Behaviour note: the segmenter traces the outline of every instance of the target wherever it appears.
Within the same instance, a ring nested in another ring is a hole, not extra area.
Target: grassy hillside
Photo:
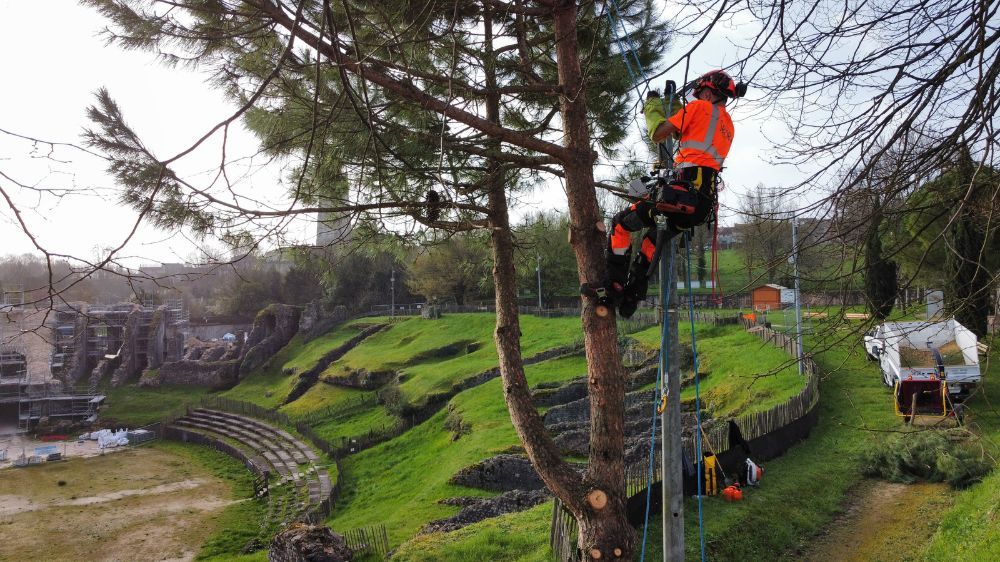
[[[208,393],[208,389],[203,387],[173,386],[166,385],[155,388],[142,388],[132,384],[106,390],[106,405],[101,408],[101,418],[111,419],[133,427],[155,423],[176,412],[182,412],[186,404],[193,404]]]
[[[549,556],[547,544],[550,503],[526,512],[488,520],[458,532],[414,537],[425,523],[457,513],[457,508],[436,503],[446,497],[489,493],[448,484],[448,478],[463,467],[519,444],[503,401],[499,379],[453,395],[445,409],[395,439],[346,458],[347,485],[329,522],[336,531],[384,522],[399,560],[495,559],[544,561]],[[705,502],[707,549],[711,559],[730,560],[773,559],[803,543],[841,512],[844,499],[860,480],[859,456],[887,431],[902,427],[892,412],[890,394],[880,383],[876,367],[865,360],[852,325],[839,327],[841,340],[817,333],[806,346],[833,346],[816,357],[825,373],[821,382],[820,422],[809,438],[782,457],[767,463],[764,487],[748,491],[746,501],[732,505],[713,498]],[[455,315],[436,320],[407,319],[370,338],[327,369],[326,376],[337,376],[352,370],[392,370],[402,374],[401,397],[418,404],[429,394],[450,391],[456,383],[496,365],[496,353],[492,343],[493,316],[486,314]],[[736,415],[776,404],[802,387],[791,358],[735,327],[698,326],[702,399],[715,416]],[[986,481],[956,495],[929,544],[918,546],[923,560],[977,560],[997,558],[998,535],[993,517],[1000,494],[1000,476],[995,472]],[[399,421],[373,400],[373,393],[319,383],[301,398],[281,408],[295,418],[305,420],[328,438],[357,435]],[[297,380],[297,373],[313,365],[324,354],[364,329],[354,322],[306,345],[297,340],[226,395],[272,406]],[[174,408],[205,391],[168,388],[154,391],[115,390],[108,409],[124,419],[155,419],[154,412]],[[523,317],[525,357],[578,340],[579,318],[546,319]],[[1000,381],[995,353],[982,394],[969,402],[970,417],[990,445],[1000,442],[1000,415],[986,398],[1000,395]],[[582,356],[545,361],[526,368],[530,384],[569,380],[586,373]],[[698,544],[696,503],[687,502],[687,556],[696,559]],[[630,335],[641,345],[654,350],[660,340],[657,327]],[[648,548],[658,552],[659,530],[654,528]],[[456,439],[452,430],[458,422],[471,430]],[[681,329],[682,342],[690,340],[689,330]]]
[[[349,485],[329,522],[334,529],[344,529],[384,522],[389,532],[391,545],[396,545],[413,536],[420,527],[434,519],[447,517],[457,512],[457,508],[438,504],[437,500],[452,496],[491,495],[487,492],[448,484],[448,479],[461,469],[518,444],[518,440],[504,402],[500,379],[495,379],[459,394],[449,402],[449,407],[394,440],[348,458],[344,466]],[[542,382],[563,381],[582,376],[586,370],[584,360],[578,356],[547,361],[527,367],[526,374],[530,385],[534,386]],[[452,432],[444,427],[450,415],[469,427],[471,432],[455,440]]]
[[[437,320],[410,318],[394,323],[390,329],[375,334],[327,368],[322,377],[342,376],[362,369],[373,372],[390,370],[399,373],[401,381],[398,388],[400,401],[413,407],[425,403],[430,395],[449,393],[455,385],[470,377],[497,366],[498,359],[492,337],[496,319],[491,314],[448,314]],[[372,399],[372,392],[321,383],[313,387],[297,400],[281,408],[292,417],[310,423],[323,438],[334,440],[360,435],[369,431],[393,427],[402,420]],[[579,317],[548,319],[522,315],[522,353],[526,358],[552,348],[573,344],[581,338]]]
[[[790,357],[782,351],[747,333],[738,325],[715,327],[698,322],[696,335],[699,339],[699,370],[703,379],[700,383],[702,405],[716,417],[734,417],[752,411],[766,410],[784,401],[805,385]],[[659,327],[652,327],[632,335],[642,346],[658,350],[660,341]],[[681,345],[687,347],[691,345],[690,324],[681,323]],[[682,390],[682,400],[693,400],[695,396],[694,386],[688,386]]]
[[[718,560],[750,560],[797,559],[798,548],[842,512],[845,499],[862,479],[859,469],[861,453],[883,437],[883,431],[902,429],[901,420],[892,414],[891,395],[879,381],[876,366],[866,361],[854,335],[844,326],[841,340],[816,358],[826,373],[822,378],[819,424],[806,441],[793,447],[784,457],[767,462],[764,486],[747,491],[744,503],[730,504],[713,497],[704,501],[704,516],[708,558]],[[910,559],[935,561],[954,560],[972,561],[1000,559],[1000,529],[995,520],[1000,504],[1000,471],[995,471],[983,482],[953,495],[953,506],[945,513],[933,514],[941,520],[929,545],[918,540],[908,545]],[[516,533],[548,528],[551,503],[526,512],[486,521],[458,532],[421,537],[405,543],[398,552],[399,560],[414,561],[441,560],[440,553],[455,553],[457,559],[488,559],[501,553],[506,560],[530,561],[547,559],[547,533],[531,543]],[[1000,443],[1000,414],[987,398],[1000,395],[1000,369],[995,352],[986,377],[985,392],[968,403],[971,423],[983,436],[988,452],[997,455],[996,443]],[[733,356],[738,361],[758,352],[757,347],[725,342],[725,335],[717,341],[707,341],[699,348],[706,365],[716,353],[720,362]],[[686,504],[686,542],[688,559],[698,559],[699,542],[696,501],[689,499]],[[654,513],[646,554],[661,552],[659,518]],[[651,333],[640,333],[635,336],[647,342]],[[702,389],[710,389],[711,375]],[[823,342],[828,344],[836,339],[828,337]]]
[[[222,394],[226,397],[253,402],[268,408],[276,408],[282,404],[296,384],[299,374],[315,366],[325,354],[339,347],[358,334],[366,327],[378,322],[374,320],[364,319],[346,323],[324,335],[305,343],[300,335],[295,336],[289,344],[261,367],[249,375],[235,387]]]
[[[329,522],[335,530],[384,522],[389,530],[391,544],[396,545],[411,538],[425,523],[457,513],[457,508],[438,504],[437,500],[456,495],[485,495],[482,491],[449,485],[447,481],[457,470],[519,444],[503,400],[499,379],[494,379],[482,385],[460,393],[451,399],[448,407],[424,423],[389,442],[350,457],[345,464],[348,484],[341,502]],[[731,359],[723,351],[737,345],[759,346],[760,342],[737,327],[713,328],[702,324],[699,329],[706,343],[708,363],[716,382],[705,389],[747,386],[737,377],[748,372],[745,363]],[[545,382],[566,381],[583,375],[586,371],[584,358],[576,356],[551,360],[528,366],[526,372],[531,386]],[[800,378],[782,367],[788,360],[780,351],[755,358],[770,363],[758,365],[760,373],[775,370],[777,375],[760,381],[780,380],[783,387],[775,384],[769,391],[776,401],[797,392],[802,383]],[[767,406],[762,385],[755,402],[739,401],[729,405],[732,394],[719,396],[719,411],[735,412]],[[535,509],[528,513],[511,516],[521,528],[546,528],[549,510]],[[458,417],[472,432],[455,440],[445,425],[450,416],[452,423]],[[480,550],[477,546],[453,545],[451,533],[440,543],[448,552],[453,547],[459,552]],[[635,334],[636,339],[648,346],[658,341],[655,328]],[[494,533],[507,525],[504,518],[484,525]],[[525,537],[511,537],[505,542],[527,545],[532,542]],[[417,552],[436,541],[429,538],[417,538],[413,543],[422,545]],[[548,549],[535,544],[528,559]],[[489,559],[489,554],[481,552],[474,559]],[[536,539],[544,543],[548,533],[541,533]],[[367,343],[356,350],[359,355],[365,351]],[[484,544],[477,534],[474,543]],[[393,466],[391,473],[385,473],[388,466]],[[405,549],[415,548],[408,542]],[[736,383],[726,383],[735,377]],[[413,552],[407,556],[422,556]],[[453,534],[457,537],[473,535]]]

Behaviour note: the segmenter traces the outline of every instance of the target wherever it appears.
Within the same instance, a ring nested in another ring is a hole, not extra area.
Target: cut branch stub
[[[607,494],[603,491],[599,489],[595,489],[588,493],[587,498],[587,502],[594,510],[599,511],[603,510],[607,506],[608,500]]]
[[[602,554],[600,550],[596,548],[594,548],[590,550],[590,554],[591,558],[596,560],[602,558]]]

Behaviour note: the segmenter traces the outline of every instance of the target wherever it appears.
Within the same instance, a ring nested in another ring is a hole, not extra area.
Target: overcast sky
[[[107,46],[96,36],[105,23],[97,13],[70,0],[0,0],[0,52],[4,52],[4,87],[0,93],[0,129],[48,141],[82,144],[81,133],[88,124],[85,113],[99,87],[107,87],[130,123],[160,159],[184,149],[232,110],[220,95],[205,84],[203,76],[190,70],[162,67],[149,52],[124,52],[116,46]],[[16,198],[24,220],[42,245],[52,251],[90,259],[102,248],[119,246],[134,226],[136,213],[115,205],[112,180],[104,174],[101,159],[67,147],[38,145],[0,133],[0,185]],[[724,207],[736,206],[738,194],[759,183],[791,183],[788,172],[778,174],[767,164],[769,144],[762,131],[778,135],[776,124],[746,118],[738,105],[731,111],[738,132],[723,175],[729,187],[723,197]],[[182,261],[197,253],[197,245],[180,233],[164,232],[142,225],[123,253],[129,264]],[[0,255],[31,251],[34,245],[21,230],[8,206],[0,201]],[[724,65],[736,58],[725,50],[723,40],[709,41],[692,62],[692,76]],[[557,187],[535,194],[523,209],[565,209],[565,197]],[[259,193],[281,194],[277,170],[243,179],[244,185]],[[179,169],[187,173],[212,169],[220,154],[216,143]],[[230,134],[229,156],[253,154],[256,143],[240,128]],[[70,189],[62,199],[16,187],[15,182],[46,189]],[[302,240],[311,234],[312,226],[302,223],[291,226],[290,238]],[[735,220],[731,211],[723,217],[724,224]],[[672,77],[681,82],[684,78],[682,70]]]

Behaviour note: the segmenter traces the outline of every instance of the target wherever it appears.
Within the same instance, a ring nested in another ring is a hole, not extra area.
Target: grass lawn
[[[391,560],[401,562],[412,562],[438,560],[447,560],[477,562],[489,562],[503,560],[517,560],[523,562],[548,562],[552,560],[552,554],[547,541],[539,541],[538,537],[548,537],[552,506],[552,502],[546,502],[529,510],[500,517],[488,519],[450,533],[435,533],[416,537],[402,545]]]
[[[365,369],[372,372],[390,369],[401,373],[403,380],[400,388],[406,400],[418,405],[424,402],[429,394],[450,392],[455,384],[498,365],[498,360],[492,334],[495,327],[495,315],[481,313],[445,314],[438,320],[411,318],[396,323],[389,329],[376,334],[335,362],[324,372],[324,376],[332,376],[352,370]],[[377,430],[395,425],[399,420],[377,404],[359,406],[351,403],[367,392],[320,383],[315,385],[301,397],[280,409],[294,418],[307,420],[323,438],[332,440],[361,435],[372,429]],[[579,317],[568,317],[549,319],[526,315],[521,317],[522,337],[522,353],[528,357],[549,349],[574,343],[582,337]],[[328,409],[331,413],[318,421],[315,414]],[[344,412],[335,412],[341,406]]]
[[[464,314],[446,314],[440,319],[431,321],[418,318],[412,318],[396,324],[389,330],[377,334],[330,366],[324,374],[334,375],[363,368],[371,372],[389,370],[400,372],[405,379],[400,388],[410,402],[419,403],[429,394],[445,392],[464,379],[496,366],[498,361],[492,334],[495,328],[495,317],[491,314],[468,313]],[[550,319],[524,315],[520,317],[522,334],[522,354],[527,357],[554,347],[570,344],[582,338],[579,317],[566,317]]]
[[[498,379],[456,395],[451,402],[452,407],[474,431],[454,442],[443,428],[446,412],[442,412],[427,422],[392,441],[349,459],[347,468],[352,484],[330,522],[335,529],[347,529],[382,521],[386,523],[392,545],[410,538],[424,523],[456,513],[457,509],[436,504],[435,500],[454,495],[480,495],[482,491],[461,489],[447,484],[447,479],[458,470],[518,442],[503,401]],[[794,368],[787,368],[788,357],[779,350],[762,346],[760,340],[743,332],[740,328],[699,325],[703,369],[718,374],[713,382],[710,374],[702,388],[704,397],[718,396],[726,405],[724,413],[737,413],[779,402],[800,389],[803,383]],[[512,537],[489,548],[478,533],[468,532],[413,538],[403,546],[404,560],[450,559],[439,553],[431,554],[436,547],[470,560],[488,560],[499,551],[518,560],[545,559],[547,533],[540,533],[533,543],[521,537]],[[527,371],[531,385],[550,380],[570,380],[587,372],[583,357],[570,357],[529,366]],[[500,518],[482,527],[486,534],[502,529],[533,528],[547,529],[550,507]],[[776,375],[759,379],[753,392],[737,397],[735,389],[746,389],[747,381],[726,374],[739,375],[748,360],[748,346],[754,350],[749,356],[760,367],[755,371],[744,371],[749,375],[776,370]],[[658,334],[655,328],[633,335],[644,345],[658,345]],[[392,463],[398,463],[391,479],[384,478],[384,467]]]
[[[807,440],[795,446],[784,456],[767,463],[763,486],[745,493],[743,503],[729,504],[714,497],[703,502],[708,558],[718,560],[752,560],[794,558],[791,548],[801,545],[839,513],[849,490],[861,481],[859,462],[861,453],[884,435],[880,430],[902,430],[902,421],[893,415],[891,395],[879,381],[877,367],[865,360],[856,336],[848,332],[838,344],[835,337],[826,339],[828,349],[815,358],[824,372],[820,384],[819,423]],[[1000,549],[995,515],[1000,506],[1000,475],[995,471],[986,481],[956,495],[954,505],[944,516],[930,545],[911,545],[915,559],[942,560],[995,560]],[[1000,435],[1000,416],[980,398],[970,402],[970,413],[984,435],[992,441],[988,446],[994,451]],[[686,503],[686,546],[688,559],[697,559],[699,543],[696,502],[690,499]],[[647,548],[659,553],[660,528],[654,525]],[[987,376],[987,391],[994,389],[992,395],[1000,395],[1000,387],[995,376]]]
[[[459,470],[517,444],[518,440],[503,399],[501,381],[496,379],[461,393],[451,400],[450,405],[465,424],[471,427],[471,432],[457,440],[443,427],[449,411],[443,409],[430,419],[393,440],[348,458],[344,463],[348,478],[344,493],[328,523],[335,530],[344,530],[379,523],[385,523],[392,548],[412,537],[425,523],[455,514],[459,508],[437,504],[438,500],[453,496],[492,495],[488,492],[448,484],[448,479]],[[585,374],[585,363],[582,357],[568,357],[539,363],[525,368],[528,381],[533,386],[543,382],[570,380]]]
[[[775,560],[798,541],[816,532],[838,512],[847,490],[861,479],[857,468],[859,453],[878,435],[865,430],[893,427],[899,423],[893,415],[889,396],[868,363],[848,346],[842,346],[817,358],[826,372],[821,383],[820,422],[809,439],[794,447],[783,457],[767,462],[763,487],[747,491],[743,503],[729,504],[717,498],[706,499],[704,506],[708,558],[712,560]],[[704,362],[714,353],[723,353],[722,358],[729,358],[729,348],[757,351],[761,341],[748,335],[753,340],[737,346],[732,342],[728,327],[715,327],[698,334]],[[699,545],[696,502],[688,499],[685,511],[687,560],[699,559]],[[547,545],[548,536],[547,532],[536,537],[536,544],[508,554],[507,560],[536,560],[533,553]],[[658,518],[654,515],[646,554],[660,552],[660,530]],[[538,510],[519,515],[524,518],[537,517],[535,524],[548,526],[549,511]],[[655,335],[639,332],[636,339],[657,341]],[[440,558],[412,554],[410,560],[435,560]],[[450,541],[447,537],[433,537],[425,540]],[[788,358],[778,350],[779,364]],[[474,548],[461,545],[450,545],[442,548]],[[478,539],[467,537],[466,541],[454,541],[475,543]]]
[[[101,419],[113,419],[132,426],[139,426],[157,422],[175,413],[181,413],[186,405],[195,404],[210,391],[205,387],[163,385],[156,388],[141,388],[134,384],[130,384],[108,390],[106,403],[101,410]]]
[[[805,380],[798,375],[797,368],[785,352],[744,331],[740,326],[713,326],[703,323],[696,323],[699,359],[699,371],[704,377],[700,383],[701,399],[704,407],[716,417],[735,417],[748,412],[765,410],[783,402],[801,390]],[[652,327],[631,335],[644,347],[658,350],[660,343],[659,327]],[[690,324],[681,322],[681,346],[691,346]],[[695,390],[692,384],[682,390],[682,400],[694,399]]]
[[[233,560],[247,543],[259,535],[267,507],[264,501],[248,500],[234,503],[226,507],[214,520],[217,529],[201,547],[196,558],[206,560]],[[241,500],[253,496],[253,476],[241,462],[209,447],[165,441],[159,441],[154,444],[156,448],[186,459],[186,461],[197,465],[230,484],[233,498]],[[267,539],[279,529],[273,528],[268,530]],[[251,559],[261,556],[259,552]]]
[[[941,561],[950,560],[976,562],[986,560],[1000,560],[1000,469],[995,469],[985,480],[957,494],[953,508],[945,514],[938,529],[929,546],[926,555],[927,560]],[[1000,350],[994,337],[991,355],[988,362],[983,362],[984,381],[979,393],[966,403],[969,424],[984,437],[984,445],[990,454],[1000,458],[1000,380]]]

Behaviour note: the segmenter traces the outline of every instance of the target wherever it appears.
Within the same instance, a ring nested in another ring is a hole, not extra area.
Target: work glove
[[[668,115],[672,116],[684,107],[677,95],[673,97],[673,102],[669,108],[665,107],[667,105],[666,101],[660,98],[658,94],[654,97],[652,94],[656,92],[652,90],[644,105],[644,113],[649,137],[652,141],[654,133],[659,126],[666,121]]]

